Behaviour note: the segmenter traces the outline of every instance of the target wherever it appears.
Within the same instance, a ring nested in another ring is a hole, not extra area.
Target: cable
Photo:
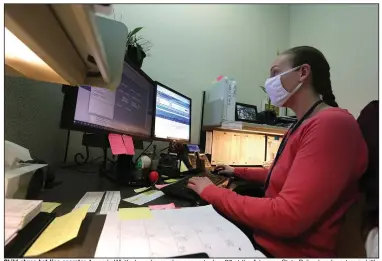
[[[64,158],[64,162],[66,165],[67,160],[68,150],[70,139],[70,132],[71,134],[70,130],[68,130],[67,135],[65,150]]]
[[[165,150],[169,149],[169,145],[168,147],[164,147],[166,148],[160,150],[159,153],[160,153]]]
[[[88,145],[87,147],[86,145],[86,158],[84,157],[82,153],[79,153],[75,154],[74,160],[77,165],[80,165],[88,162],[90,154],[89,149]],[[84,161],[80,162],[80,160],[77,158],[80,158]]]
[[[150,147],[153,143],[153,141],[149,142],[151,143],[146,147],[147,148],[143,150],[141,154],[137,157],[134,163],[135,165],[137,162],[141,157]]]
[[[98,157],[93,159],[89,161],[82,163],[78,164],[77,162],[75,165],[66,165],[66,164],[60,168],[75,168],[89,164],[102,158],[102,156],[100,156]]]

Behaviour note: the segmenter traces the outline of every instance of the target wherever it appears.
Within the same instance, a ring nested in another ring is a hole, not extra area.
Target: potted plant
[[[146,41],[142,36],[137,36],[137,33],[143,29],[143,27],[138,27],[133,30],[129,32],[127,37],[126,46],[125,61],[128,60],[138,67],[139,68],[141,68],[144,59],[148,54],[152,46],[151,41],[150,43],[147,39]]]
[[[260,86],[260,87],[267,96],[267,98],[266,102],[264,101],[265,105],[264,103],[263,110],[266,110],[273,111],[277,114],[275,115],[279,115],[279,108],[275,106],[271,105],[271,101],[267,94],[266,90],[264,86]],[[277,51],[277,56],[279,56],[279,51]]]
[[[265,110],[269,110],[274,111],[277,115],[278,113],[278,108],[275,106],[271,105],[271,101],[267,94],[266,90],[264,86],[260,86],[260,87],[267,96],[267,99],[265,105],[263,109]]]

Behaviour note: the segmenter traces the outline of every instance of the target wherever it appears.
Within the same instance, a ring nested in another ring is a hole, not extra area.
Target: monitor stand
[[[151,185],[148,178],[150,170],[148,169],[137,169],[133,160],[133,156],[129,155],[118,155],[117,161],[111,164],[110,165],[106,164],[106,168],[102,171],[101,175],[105,176],[120,185],[124,185],[136,187],[147,186]]]
[[[108,134],[99,134],[83,133],[82,145],[86,146],[88,152],[88,147],[99,148],[103,148],[103,160],[102,165],[99,171],[99,174],[104,177],[111,179],[112,181],[121,185],[136,186],[145,186],[149,185],[148,177],[149,173],[148,169],[141,170],[137,170],[133,161],[133,156],[129,155],[118,155],[116,162],[109,162],[107,155],[107,151],[110,146],[108,139]],[[133,140],[135,149],[143,149],[143,140]],[[87,158],[89,157],[87,154]]]

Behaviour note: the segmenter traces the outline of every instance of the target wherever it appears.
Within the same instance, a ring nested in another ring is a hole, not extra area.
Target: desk
[[[121,199],[132,196],[136,194],[133,187],[120,186],[106,178],[100,177],[96,171],[93,173],[84,173],[71,169],[57,169],[55,173],[57,181],[63,182],[53,189],[42,192],[38,199],[49,202],[58,202],[62,204],[54,211],[59,216],[67,213],[71,211],[87,191],[121,191]],[[81,227],[77,238],[53,250],[38,257],[51,258],[89,258],[94,256],[99,238],[102,230],[106,215],[100,215],[88,213]],[[176,206],[184,207],[188,207],[192,206],[190,202],[182,200],[165,195],[148,203],[151,205],[160,204],[166,204],[174,202]],[[123,201],[121,201],[119,207],[137,207],[136,205]],[[103,204],[101,200],[99,207]],[[93,166],[94,170],[97,167]]]

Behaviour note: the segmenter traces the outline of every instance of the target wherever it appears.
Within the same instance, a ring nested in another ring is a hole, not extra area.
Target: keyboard
[[[165,187],[162,188],[161,191],[166,194],[172,196],[183,199],[193,202],[197,202],[201,200],[201,198],[195,192],[188,188],[187,187],[188,181],[191,177],[189,177],[181,180],[175,183],[170,184]],[[229,178],[209,173],[200,173],[192,177],[207,177],[217,186],[220,187],[228,187],[230,180]]]

